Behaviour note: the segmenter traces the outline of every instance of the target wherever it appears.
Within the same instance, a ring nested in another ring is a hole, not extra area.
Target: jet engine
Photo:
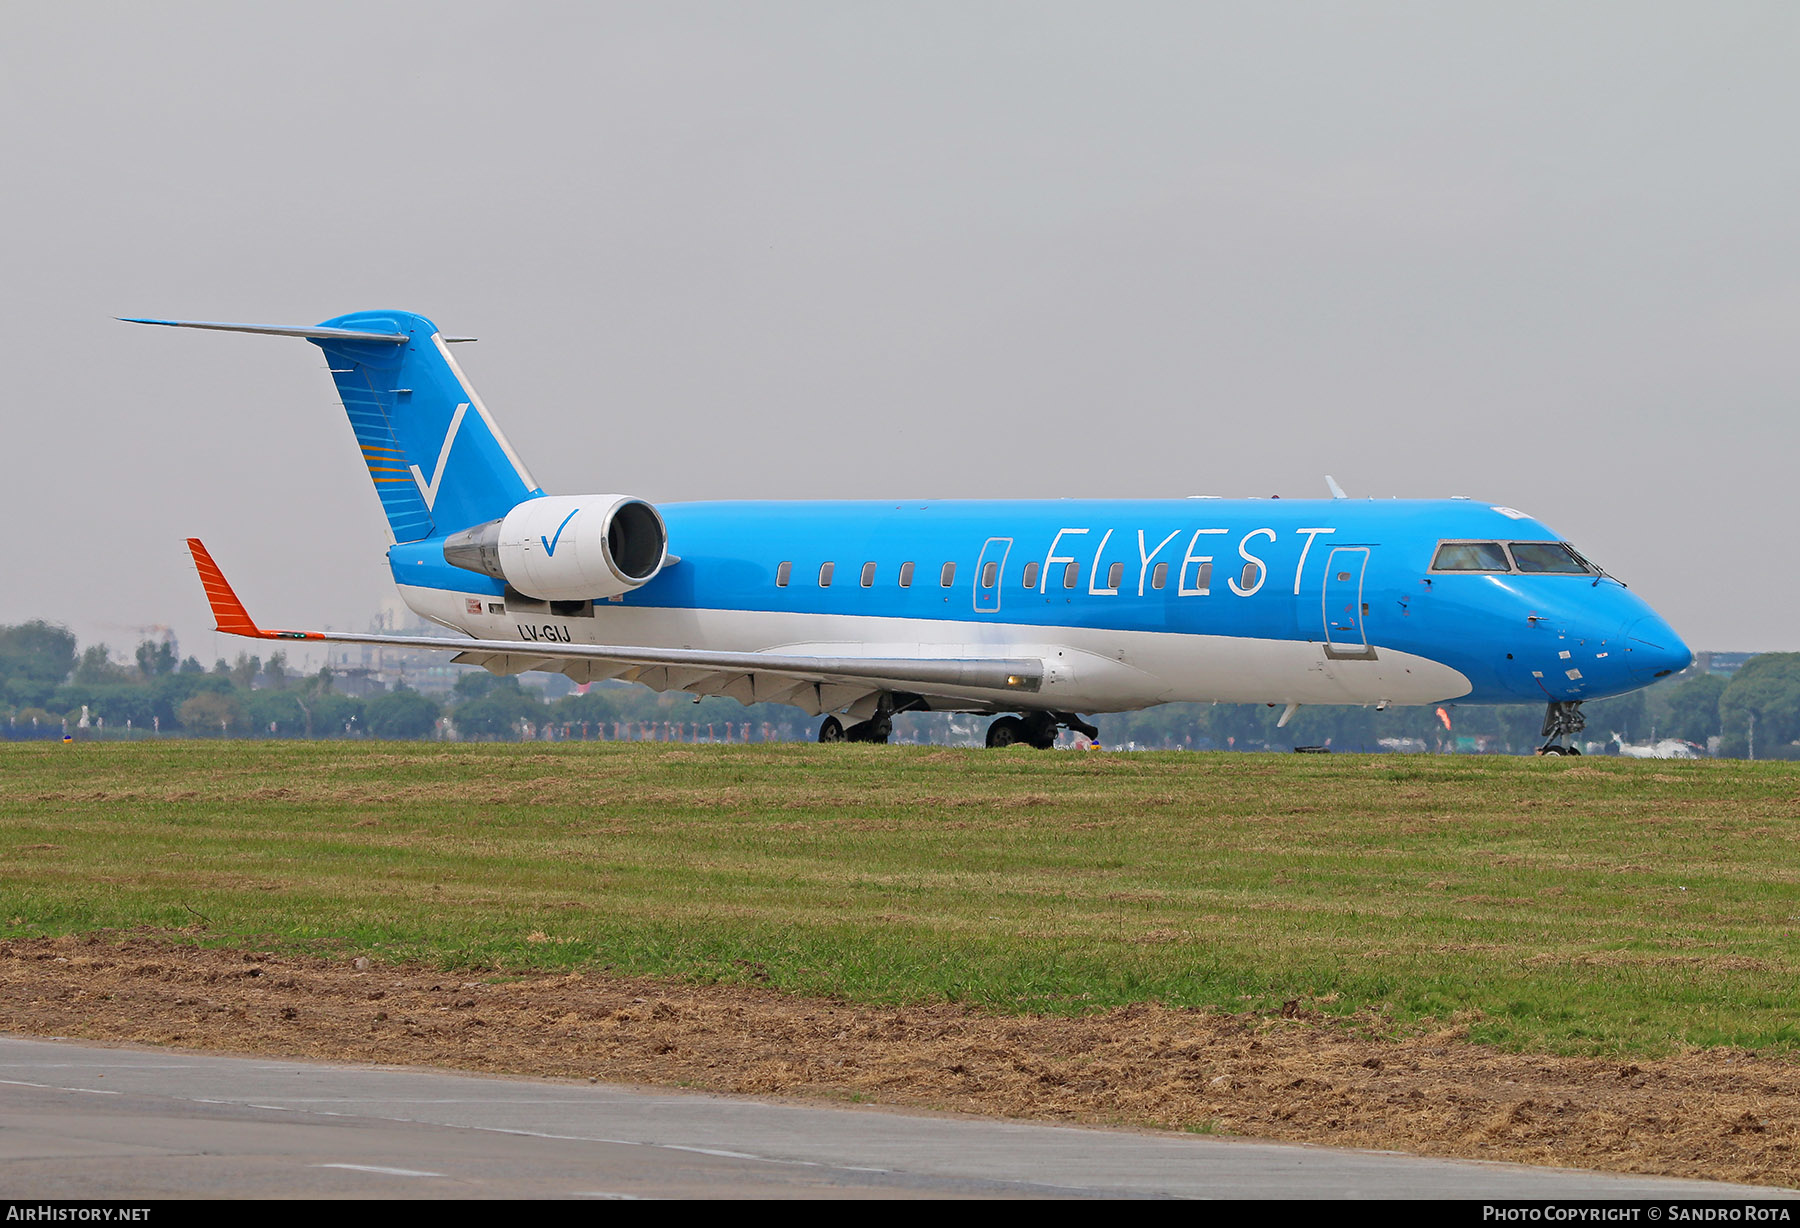
[[[524,595],[546,601],[605,599],[639,587],[657,576],[666,559],[667,529],[659,513],[650,503],[617,493],[583,496],[548,496],[520,503],[505,516],[448,536],[442,551],[451,565],[499,578]]]

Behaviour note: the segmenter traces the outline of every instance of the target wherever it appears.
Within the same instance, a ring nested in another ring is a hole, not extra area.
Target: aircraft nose
[[[1629,671],[1639,682],[1650,682],[1687,668],[1693,661],[1693,653],[1669,625],[1659,617],[1639,618],[1625,629],[1625,641]]]

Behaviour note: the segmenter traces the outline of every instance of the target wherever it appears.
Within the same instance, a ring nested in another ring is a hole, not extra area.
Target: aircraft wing
[[[1038,657],[898,657],[801,655],[619,645],[556,644],[446,636],[414,636],[265,629],[257,626],[199,539],[187,541],[220,632],[260,639],[339,642],[454,651],[456,662],[479,665],[502,675],[538,670],[560,672],[580,683],[617,677],[656,689],[729,696],[747,704],[765,702],[793,704],[815,714],[844,710],[860,720],[871,714],[881,691],[902,691],[969,702],[982,708],[981,692],[1035,693],[1042,685],[1046,664]]]

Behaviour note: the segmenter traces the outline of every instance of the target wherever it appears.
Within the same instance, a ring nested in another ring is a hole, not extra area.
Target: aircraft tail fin
[[[500,517],[523,500],[543,494],[455,362],[436,326],[423,316],[399,311],[371,311],[341,316],[315,326],[287,326],[132,318],[129,322],[304,338],[321,346],[395,541],[407,542],[454,532]]]

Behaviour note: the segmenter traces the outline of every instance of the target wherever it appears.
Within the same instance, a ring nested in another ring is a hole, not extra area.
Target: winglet
[[[316,632],[262,630],[256,625],[201,541],[191,537],[187,543],[217,624],[216,629],[220,632],[254,638],[277,639],[323,638]]]

